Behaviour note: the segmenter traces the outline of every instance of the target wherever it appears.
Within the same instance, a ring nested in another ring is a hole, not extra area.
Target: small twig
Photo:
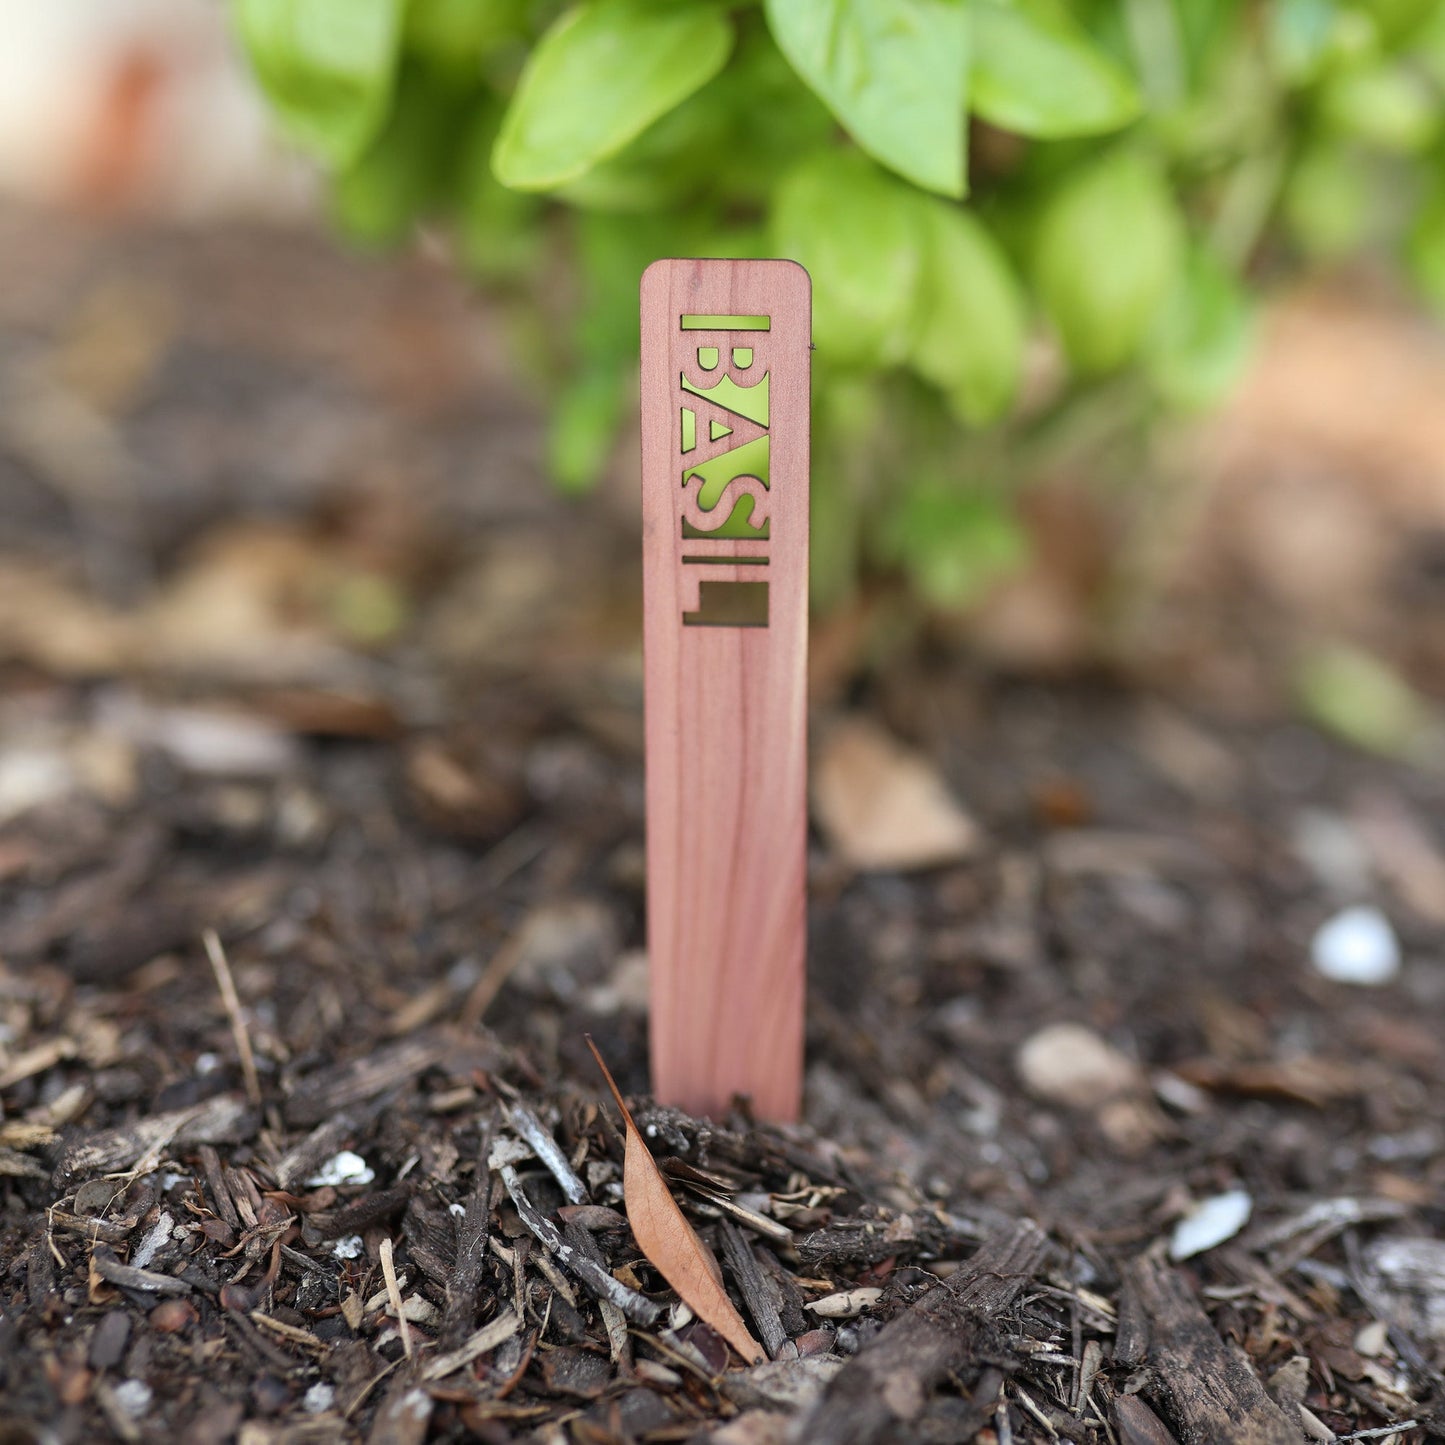
[[[999,1445],[1013,1445],[1014,1439],[1006,1399],[1001,1391],[995,1414],[995,1427]]]
[[[1022,1407],[1037,1421],[1041,1424],[1051,1439],[1055,1441],[1059,1439],[1057,1430],[1047,1416],[1020,1385],[1015,1381],[1013,1386],[1015,1395]]]
[[[352,1400],[343,1409],[341,1418],[349,1420],[375,1388],[397,1367],[400,1360],[388,1362],[382,1370],[363,1385]]]
[[[521,1318],[513,1311],[501,1315],[473,1334],[461,1347],[431,1361],[426,1367],[421,1378],[428,1382],[438,1380],[463,1368],[481,1355],[495,1349],[518,1332],[522,1324]]]
[[[402,1297],[395,1272],[392,1243],[389,1237],[383,1237],[380,1246],[380,1259],[387,1293],[392,1307],[396,1314],[404,1353],[409,1362],[413,1357],[413,1348],[409,1326],[404,1313]]]
[[[262,1103],[259,1079],[254,1057],[239,998],[224,949],[215,930],[207,928],[203,934],[203,942],[217,980],[239,1054],[248,1097],[253,1105],[259,1109]]]
[[[510,1098],[503,1100],[503,1108],[512,1127],[530,1147],[538,1159],[554,1177],[569,1203],[579,1204],[588,1198],[587,1187],[577,1175],[549,1132],[537,1116],[518,1099]]]
[[[1386,1437],[1412,1429],[1419,1428],[1420,1423],[1415,1418],[1387,1425],[1336,1436],[1337,1442],[1359,1441]]]
[[[522,935],[518,932],[505,940],[487,963],[463,1004],[459,1017],[461,1025],[468,1030],[476,1028],[523,957],[524,945]]]
[[[553,1256],[597,1297],[609,1299],[631,1320],[646,1327],[654,1327],[663,1314],[661,1307],[613,1277],[607,1269],[568,1244],[554,1224],[539,1213],[527,1198],[512,1165],[503,1161],[494,1149],[490,1164],[500,1175],[524,1226]]]

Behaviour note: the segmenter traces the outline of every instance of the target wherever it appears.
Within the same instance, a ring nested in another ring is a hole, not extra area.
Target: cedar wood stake
[[[758,1114],[777,1121],[796,1118],[800,1105],[805,948],[806,692],[810,354],[810,281],[804,269],[789,261],[660,260],[647,269],[641,287],[642,470],[647,778],[647,860],[653,1086],[660,1102],[718,1116],[736,1093],[750,1095]]]

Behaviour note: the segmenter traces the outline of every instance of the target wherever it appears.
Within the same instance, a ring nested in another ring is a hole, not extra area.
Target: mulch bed
[[[639,706],[626,545],[595,510],[580,550],[549,503],[517,500],[501,477],[470,489],[493,438],[461,380],[460,300],[433,271],[372,273],[295,238],[242,236],[202,251],[178,235],[89,236],[12,216],[0,231],[13,271],[40,267],[25,308],[6,317],[5,365],[50,355],[86,289],[172,283],[190,305],[143,391],[114,421],[139,464],[131,493],[159,535],[73,533],[25,437],[0,436],[18,513],[4,561],[122,559],[111,612],[130,629],[116,655],[75,662],[6,634],[3,728],[44,786],[0,834],[0,1440],[668,1441],[1253,1442],[1445,1439],[1445,965],[1439,895],[1445,786],[1438,774],[1355,754],[1291,722],[1232,720],[1117,679],[1047,684],[980,677],[953,658],[902,657],[848,699],[920,746],[969,806],[986,841],[975,856],[923,874],[852,874],[819,838],[810,861],[811,985],[806,1123],[692,1119],[646,1100]],[[236,525],[238,476],[306,431],[327,466],[268,474],[269,524],[292,526],[312,555],[406,578],[417,616],[377,642],[310,647],[283,682],[246,673],[233,657],[140,646],[175,615],[136,611],[135,559],[172,578],[196,535]],[[632,1240],[623,1203],[621,1126],[585,1044],[589,1033],[633,1100],[637,1120],[769,1361],[746,1368],[675,1298]],[[375,480],[349,529],[317,487],[422,435],[445,543],[390,529],[389,483]],[[1395,982],[1351,990],[1310,969],[1310,937],[1342,905],[1364,899],[1388,913],[1405,955]],[[1021,1047],[1043,1027],[1067,1021],[1109,1042],[1128,1069],[1106,1096],[1060,1097],[1030,1075]],[[1200,1200],[1245,1193],[1250,1220],[1204,1253],[1171,1259],[1173,1230]],[[378,376],[376,359],[402,302],[411,308],[415,368]],[[237,297],[305,289],[308,322],[274,305],[270,330]],[[488,414],[507,435],[527,417],[492,376]],[[367,420],[349,444],[309,414]],[[506,564],[519,555],[550,581],[540,592]],[[238,393],[259,418],[251,429],[228,417]],[[453,377],[449,412],[422,376]],[[181,462],[207,457],[193,491]]]

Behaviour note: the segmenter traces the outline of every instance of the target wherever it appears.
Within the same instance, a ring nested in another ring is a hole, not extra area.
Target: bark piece
[[[441,1337],[443,1348],[453,1349],[459,1346],[470,1330],[478,1312],[480,1291],[488,1248],[490,1176],[484,1172],[467,1200],[457,1231],[455,1269],[447,1287]]]
[[[741,1230],[731,1220],[724,1218],[720,1226],[724,1257],[758,1331],[769,1359],[775,1359],[787,1338],[779,1317],[778,1301],[764,1277],[760,1266]]]
[[[989,1239],[959,1271],[894,1320],[839,1373],[821,1403],[809,1415],[797,1435],[815,1445],[849,1445],[853,1442],[907,1438],[907,1426],[924,1412],[931,1391],[949,1372],[959,1372],[986,1347],[998,1347],[994,1320],[1025,1288],[1045,1251],[1046,1239],[1037,1225],[1025,1219],[1008,1232]]]
[[[282,1108],[286,1120],[292,1126],[313,1126],[407,1082],[444,1060],[448,1051],[444,1040],[433,1035],[402,1040],[375,1050],[360,1058],[307,1076],[295,1082]]]
[[[1224,1343],[1178,1272],[1146,1255],[1129,1266],[1126,1280],[1148,1329],[1147,1360],[1159,1377],[1168,1409],[1181,1439],[1188,1445],[1229,1440],[1235,1445],[1300,1445],[1300,1430],[1271,1399],[1245,1356]]]
[[[1179,1445],[1174,1436],[1152,1410],[1138,1396],[1122,1395],[1115,1398],[1112,1408],[1113,1420],[1121,1445]]]
[[[117,1258],[109,1246],[97,1243],[92,1256],[95,1272],[108,1282],[126,1289],[163,1294],[190,1294],[191,1286],[184,1280],[123,1264]]]
[[[100,1131],[68,1148],[52,1175],[52,1188],[63,1193],[85,1178],[130,1168],[146,1156],[156,1156],[166,1149],[182,1149],[200,1144],[235,1143],[252,1136],[257,1117],[241,1095],[221,1094],[192,1108],[166,1112],[141,1119],[132,1125]]]
[[[294,1191],[319,1170],[324,1161],[332,1157],[355,1137],[356,1121],[343,1112],[322,1122],[278,1159],[270,1172],[278,1188],[284,1191]]]

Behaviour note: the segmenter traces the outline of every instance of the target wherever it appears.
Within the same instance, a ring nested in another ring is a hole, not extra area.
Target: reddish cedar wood
[[[809,456],[810,282],[804,269],[789,261],[662,260],[649,267],[642,281],[642,470],[647,771],[648,920],[653,1084],[660,1101],[717,1116],[737,1093],[748,1095],[761,1117],[795,1119],[800,1104],[805,950],[806,745],[805,726]]]

